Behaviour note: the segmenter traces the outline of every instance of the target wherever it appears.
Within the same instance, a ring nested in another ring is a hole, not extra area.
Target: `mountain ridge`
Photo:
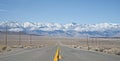
[[[50,36],[58,36],[73,37],[83,37],[85,36],[96,37],[94,36],[99,37],[112,37],[116,36],[116,37],[120,36],[120,24],[111,23],[107,23],[91,24],[83,24],[71,23],[65,24],[53,23],[49,23],[33,22],[24,22],[22,23],[16,22],[12,21],[14,22],[0,22],[0,31],[3,31],[4,32],[6,28],[7,25],[7,30],[10,32],[19,32],[19,31],[23,32],[27,34],[33,34],[47,36],[45,35]]]

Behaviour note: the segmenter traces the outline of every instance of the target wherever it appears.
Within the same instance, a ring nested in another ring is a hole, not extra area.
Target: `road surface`
[[[35,49],[27,49],[23,51],[11,54],[3,55],[0,56],[0,61],[52,61],[54,60],[54,56],[57,48],[58,46],[56,45],[54,46],[41,48]],[[72,48],[64,46],[60,45],[62,46],[59,46],[60,50],[60,54],[62,57],[62,59],[58,61],[120,61],[120,56],[111,55],[98,53],[87,51],[82,50],[74,48]]]

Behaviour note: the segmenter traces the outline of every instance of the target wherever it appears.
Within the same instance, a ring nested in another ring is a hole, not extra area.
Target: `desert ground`
[[[1,54],[5,52],[14,51],[23,49],[28,48],[39,48],[43,47],[52,46],[58,44],[58,41],[61,45],[62,44],[69,47],[82,49],[85,50],[93,51],[97,52],[101,52],[105,53],[110,54],[120,55],[120,38],[86,38],[70,37],[56,37],[44,36],[28,35],[9,35],[8,33],[7,38],[7,45],[6,43],[6,35],[4,34],[0,34],[0,52]],[[6,47],[7,46],[7,49]]]

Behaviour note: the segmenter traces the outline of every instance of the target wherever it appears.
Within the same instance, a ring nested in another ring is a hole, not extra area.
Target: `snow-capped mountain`
[[[40,35],[55,36],[67,36],[76,37],[76,36],[78,37],[85,36],[87,35],[92,37],[96,36],[100,36],[104,37],[102,36],[109,37],[116,36],[120,36],[120,24],[111,23],[107,23],[91,24],[84,24],[70,23],[66,24],[52,23],[43,23],[33,22],[35,23],[31,22],[26,22],[22,23],[14,22],[0,22],[0,31],[3,32],[4,32],[7,27],[7,29],[8,31],[13,32],[19,32],[19,31],[23,32],[27,34],[35,34]]]

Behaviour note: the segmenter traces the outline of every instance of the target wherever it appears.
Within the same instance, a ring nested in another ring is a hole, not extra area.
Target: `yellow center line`
[[[60,51],[60,48],[57,48],[57,49],[56,53],[54,57],[54,61],[60,61],[58,60],[63,58],[59,55]]]

